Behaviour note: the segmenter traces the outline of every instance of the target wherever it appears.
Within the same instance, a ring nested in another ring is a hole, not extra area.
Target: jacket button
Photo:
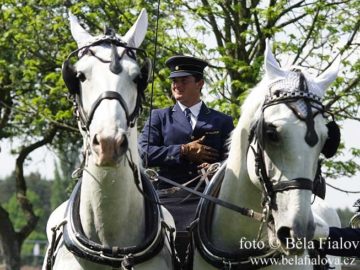
[[[191,136],[191,140],[194,140],[195,137],[193,136]]]
[[[190,174],[188,175],[192,175],[192,171],[187,172]]]

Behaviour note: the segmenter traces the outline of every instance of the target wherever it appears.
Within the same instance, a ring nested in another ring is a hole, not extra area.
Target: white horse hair
[[[299,80],[293,83],[289,81],[289,77],[299,78],[299,73],[291,69],[287,70],[280,68],[271,51],[268,40],[265,55],[265,75],[262,81],[252,90],[241,108],[241,116],[237,126],[232,134],[229,154],[227,162],[224,166],[224,176],[218,198],[236,205],[248,208],[260,213],[263,211],[262,202],[263,188],[256,173],[254,152],[251,147],[256,150],[258,137],[249,144],[249,137],[252,131],[252,125],[263,117],[263,123],[268,129],[269,133],[264,133],[265,146],[263,152],[263,159],[268,177],[273,185],[282,182],[291,181],[298,178],[313,180],[315,179],[320,153],[328,136],[328,132],[323,113],[318,113],[313,119],[313,126],[318,138],[317,142],[311,147],[304,139],[307,128],[305,121],[299,119],[292,110],[283,102],[275,103],[263,109],[266,96],[279,94],[292,89],[285,89],[290,86],[295,88],[299,86]],[[256,250],[258,243],[264,243],[272,249],[281,251],[284,257],[292,260],[289,264],[271,265],[263,268],[270,269],[313,269],[306,248],[310,249],[309,244],[314,234],[315,224],[326,222],[328,226],[340,226],[340,221],[335,210],[327,206],[323,200],[317,197],[312,205],[313,198],[312,191],[307,189],[290,189],[275,193],[274,200],[276,207],[272,206],[271,215],[273,219],[272,231],[269,227],[263,230],[259,240],[258,237],[260,222],[220,206],[214,206],[208,231],[209,241],[217,248],[230,253],[251,248]],[[328,86],[335,80],[338,70],[339,62],[335,62],[324,74],[316,78],[302,70],[309,92],[322,99]],[[193,269],[217,269],[202,256],[199,250],[195,249],[193,260]],[[301,113],[305,103],[299,99],[293,103]],[[329,260],[330,266],[340,269],[339,261]],[[234,266],[223,258],[224,268]],[[303,264],[296,263],[295,259],[302,260]],[[294,243],[298,243],[298,248],[292,248]],[[256,266],[256,262],[251,262],[252,266]],[[219,174],[214,176],[213,181],[217,178]],[[312,107],[313,112],[318,111]]]
[[[86,123],[79,121],[79,127],[83,136],[86,161],[83,170],[81,189],[78,200],[79,216],[74,218],[74,223],[80,222],[84,237],[90,241],[104,247],[110,247],[115,256],[120,248],[142,246],[149,235],[146,214],[146,205],[152,203],[145,199],[138,189],[144,189],[144,185],[135,182],[141,178],[140,173],[138,152],[136,118],[129,126],[129,114],[136,110],[138,92],[136,78],[142,74],[134,56],[145,36],[148,24],[146,11],[143,9],[136,22],[123,37],[109,33],[95,37],[91,36],[79,23],[75,16],[70,14],[71,33],[78,45],[79,50],[75,51],[81,56],[74,68],[68,66],[63,77],[74,75],[69,82],[64,78],[67,85],[82,81],[78,96],[78,103],[87,119]],[[69,270],[74,269],[114,269],[111,265],[97,263],[69,252],[62,238],[55,250],[55,261],[51,269]],[[134,269],[173,269],[172,253],[162,226],[163,215],[161,212],[154,228],[158,229],[156,235],[162,234],[163,244],[155,255],[134,265]],[[65,231],[70,222],[67,214],[66,207],[71,208],[66,201],[52,213],[47,226],[47,234],[50,242],[53,234],[52,229],[58,225],[61,231]],[[132,255],[128,254],[125,259],[121,258],[117,261],[131,264]],[[117,65],[115,73],[108,67],[112,64]],[[113,255],[100,252],[99,258]],[[88,246],[86,253],[93,253],[92,248]],[[47,257],[42,268],[47,269]],[[76,238],[77,231],[68,237]],[[109,60],[115,56],[119,57],[114,61]],[[60,225],[62,221],[65,221],[65,227]],[[149,215],[155,218],[155,214],[151,212]],[[76,239],[75,242],[80,245],[80,240]]]

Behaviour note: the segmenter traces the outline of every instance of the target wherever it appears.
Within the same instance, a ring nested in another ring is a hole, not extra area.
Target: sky
[[[39,172],[45,179],[52,179],[54,174],[54,163],[57,156],[46,147],[39,148],[31,154],[31,160],[26,161],[26,166],[24,170],[25,174],[26,175],[32,172]],[[327,185],[327,190],[326,199],[325,199],[330,206],[336,208],[343,208],[348,207],[355,210],[352,206],[357,199],[360,198],[360,194],[347,194],[334,189]],[[360,148],[360,138],[356,135],[360,134],[360,123],[352,120],[347,120],[339,124],[340,125],[342,136],[342,142],[344,142],[346,148],[355,147]],[[0,179],[11,174],[15,167],[15,156],[10,155],[11,144],[7,141],[1,141],[0,144],[1,149],[0,156]],[[333,180],[327,179],[328,183],[341,189],[360,192],[360,174],[359,174],[351,178],[341,178]],[[343,152],[345,153],[344,157],[349,157],[347,149]]]

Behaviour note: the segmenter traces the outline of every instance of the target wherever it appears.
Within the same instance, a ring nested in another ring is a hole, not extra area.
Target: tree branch
[[[0,249],[2,256],[3,254],[5,264],[11,267],[5,269],[20,269],[20,246],[15,236],[16,235],[15,230],[9,216],[9,214],[4,208],[0,206]]]
[[[307,16],[309,14],[304,13],[304,14],[298,16],[294,18],[282,23],[276,26],[279,28],[283,28],[288,25],[292,24],[299,21],[303,18]]]
[[[307,34],[303,41],[302,45],[299,47],[295,58],[293,62],[294,63],[296,63],[307,44],[309,39],[310,39],[311,35],[312,35],[315,28],[315,25],[317,21],[318,16],[320,12],[320,9],[317,9],[312,24],[307,32]]]
[[[31,152],[41,147],[46,144],[51,143],[57,132],[57,127],[51,127],[46,134],[43,139],[23,148],[20,152],[18,157],[16,160],[15,176],[16,178],[16,196],[21,208],[25,215],[27,220],[27,224],[17,232],[17,239],[21,244],[33,230],[34,230],[39,218],[35,214],[33,210],[33,206],[26,196],[26,192],[27,188],[23,170],[24,161]]]
[[[0,94],[0,99],[1,103],[0,105],[5,103],[6,106],[3,105],[3,108],[0,107],[0,130],[2,130],[7,124],[10,118],[10,116],[12,109],[12,102],[10,96],[11,95],[6,95],[7,90],[3,90],[0,92],[5,94],[1,95]],[[1,139],[1,134],[0,137]],[[3,100],[5,101],[2,101]]]
[[[349,93],[358,83],[359,85],[360,80],[360,76],[358,76],[350,82],[348,86],[342,91],[343,94],[345,93]],[[343,95],[338,95],[335,97],[324,106],[327,111],[335,102],[337,102]]]
[[[302,7],[302,3],[306,2],[303,0],[302,0],[300,1],[299,2],[294,4],[295,5],[290,6],[282,11],[279,15],[278,18],[279,19],[286,14],[296,8]]]
[[[209,12],[208,17],[209,17],[210,25],[212,26],[217,43],[219,47],[223,48],[224,46],[223,42],[222,37],[221,31],[219,29],[217,24],[216,19],[211,9],[211,7],[208,1],[209,0],[202,0],[202,2],[204,6],[209,8]]]
[[[343,51],[344,51],[349,48],[352,44],[352,43],[355,38],[357,33],[358,33],[360,26],[360,20],[358,20],[354,27],[353,33],[352,34],[342,50]]]

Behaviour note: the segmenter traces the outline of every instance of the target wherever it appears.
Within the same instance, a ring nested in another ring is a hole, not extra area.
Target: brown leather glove
[[[202,144],[205,138],[205,136],[203,136],[203,137],[197,140],[190,142],[191,143],[181,145],[181,156],[184,157],[190,161],[200,164],[206,162],[212,163],[213,162],[217,161],[219,157],[219,154],[217,150],[209,146],[204,145]]]

